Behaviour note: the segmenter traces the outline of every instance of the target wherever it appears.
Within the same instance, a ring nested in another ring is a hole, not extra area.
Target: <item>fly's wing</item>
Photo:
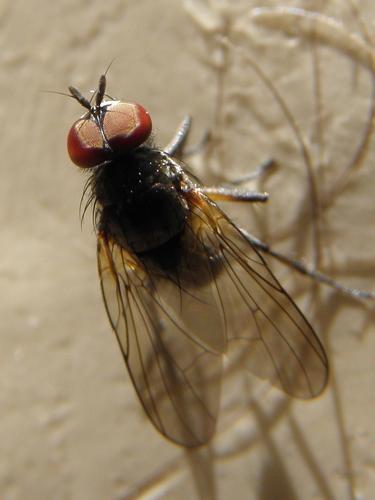
[[[174,311],[169,309],[159,292],[159,280],[153,276],[136,257],[103,235],[99,235],[98,244],[98,263],[102,292],[108,316],[119,343],[123,356],[136,391],[147,414],[156,428],[166,437],[178,444],[189,447],[198,446],[207,442],[214,433],[219,404],[222,368],[222,357],[205,348],[201,343],[194,340],[193,336],[179,320]]]
[[[307,398],[317,396],[326,386],[328,374],[328,363],[324,349],[310,324],[277,280],[262,257],[240,231],[216,205],[200,191],[191,191],[189,198],[192,231],[198,234],[201,242],[217,258],[212,261],[217,269],[219,261],[220,272],[213,270],[214,286],[217,291],[224,319],[228,340],[236,340],[235,346],[240,347],[242,359],[254,374],[269,381],[294,397]]]

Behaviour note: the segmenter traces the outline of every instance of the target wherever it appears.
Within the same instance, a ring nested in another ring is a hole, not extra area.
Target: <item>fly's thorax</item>
[[[118,243],[129,248],[136,253],[141,253],[159,247],[180,233],[183,229],[187,217],[188,207],[184,197],[179,189],[180,173],[173,159],[161,151],[144,147],[137,150],[131,154],[123,155],[103,166],[96,172],[93,184],[95,197],[102,210],[100,225],[100,231],[108,230]]]
[[[144,146],[130,152],[115,156],[113,159],[100,166],[94,171],[92,184],[95,198],[101,206],[115,205],[122,209],[126,204],[130,207],[137,202],[138,198],[145,192],[149,190],[156,185],[161,185],[179,190],[182,176],[182,169],[173,159],[162,151]]]

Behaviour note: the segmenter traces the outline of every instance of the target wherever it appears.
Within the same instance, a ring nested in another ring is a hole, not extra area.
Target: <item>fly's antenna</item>
[[[106,87],[106,76],[111,66],[115,59],[113,58],[108,65],[104,73],[100,76],[98,86],[98,90],[97,88],[95,100],[96,106],[100,106],[104,97],[108,94],[105,93]]]
[[[92,106],[90,101],[82,95],[80,91],[74,87],[73,86],[69,86],[68,88],[71,96],[72,97],[78,101],[81,105],[90,111],[92,111]]]
[[[96,94],[95,102],[97,107],[99,107],[100,106],[105,95],[106,85],[106,74],[102,74],[99,79],[98,88]]]
[[[93,117],[97,124],[100,132],[102,136],[104,142],[109,149],[111,149],[108,143],[108,141],[103,129],[102,122],[104,113],[100,106],[101,106],[102,101],[105,94],[106,84],[106,78],[105,74],[100,76],[97,90],[94,93],[90,100],[83,96],[81,92],[73,86],[68,87],[71,96],[75,99],[85,108],[89,111],[89,115]],[[92,101],[95,96],[95,105],[92,104]]]

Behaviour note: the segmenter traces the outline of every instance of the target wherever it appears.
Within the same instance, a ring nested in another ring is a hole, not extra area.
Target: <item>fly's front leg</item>
[[[210,135],[208,131],[205,133],[199,143],[192,146],[188,148],[185,148],[186,141],[189,133],[191,129],[192,120],[190,116],[186,115],[183,119],[179,125],[173,138],[164,149],[165,152],[170,155],[181,159],[185,157],[191,156],[200,152],[206,145],[210,139]]]
[[[172,156],[178,157],[182,156],[184,146],[191,128],[192,120],[190,116],[186,115],[181,122],[176,130],[175,134],[171,140],[164,149],[164,152]]]

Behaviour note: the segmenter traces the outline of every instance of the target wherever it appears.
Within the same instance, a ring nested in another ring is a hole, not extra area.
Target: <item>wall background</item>
[[[255,60],[285,100],[307,146],[322,199],[332,199],[327,194],[347,165],[354,165],[346,187],[321,214],[321,269],[348,285],[374,291],[374,150],[371,126],[374,81],[368,69],[374,33],[372,3],[361,1],[358,13],[350,2],[286,1],[281,5],[308,9],[338,19],[342,28],[318,18],[313,25],[287,11],[264,18],[254,18],[255,1],[144,0],[74,1],[13,3],[7,0],[0,6],[0,114],[1,120],[0,245],[0,498],[7,500],[52,498],[75,500],[125,499],[143,495],[148,498],[211,498],[292,499],[337,499],[372,498],[375,490],[373,363],[375,348],[374,307],[336,294],[275,264],[275,271],[319,332],[330,354],[333,376],[329,390],[315,402],[291,402],[242,373],[224,389],[222,418],[211,450],[189,456],[160,437],[143,416],[105,316],[96,270],[95,241],[89,218],[80,230],[78,210],[84,179],[68,162],[65,142],[68,128],[81,112],[74,101],[41,90],[63,91],[72,83],[83,91],[95,88],[99,75],[115,57],[108,76],[110,95],[140,102],[150,110],[160,145],[167,142],[184,113],[192,113],[195,121],[192,144],[208,129],[213,130],[215,148],[195,158],[193,166],[203,179],[212,181],[223,175],[234,178],[272,156],[280,167],[260,185],[272,195],[269,206],[230,211],[237,220],[277,248],[311,263],[312,249],[310,217],[302,217],[307,198],[306,167],[297,139],[275,97],[253,70],[247,56]],[[223,50],[216,38],[219,33],[228,36],[234,46]],[[281,2],[267,0],[261,6],[276,7]],[[363,39],[350,38],[351,32]]]

